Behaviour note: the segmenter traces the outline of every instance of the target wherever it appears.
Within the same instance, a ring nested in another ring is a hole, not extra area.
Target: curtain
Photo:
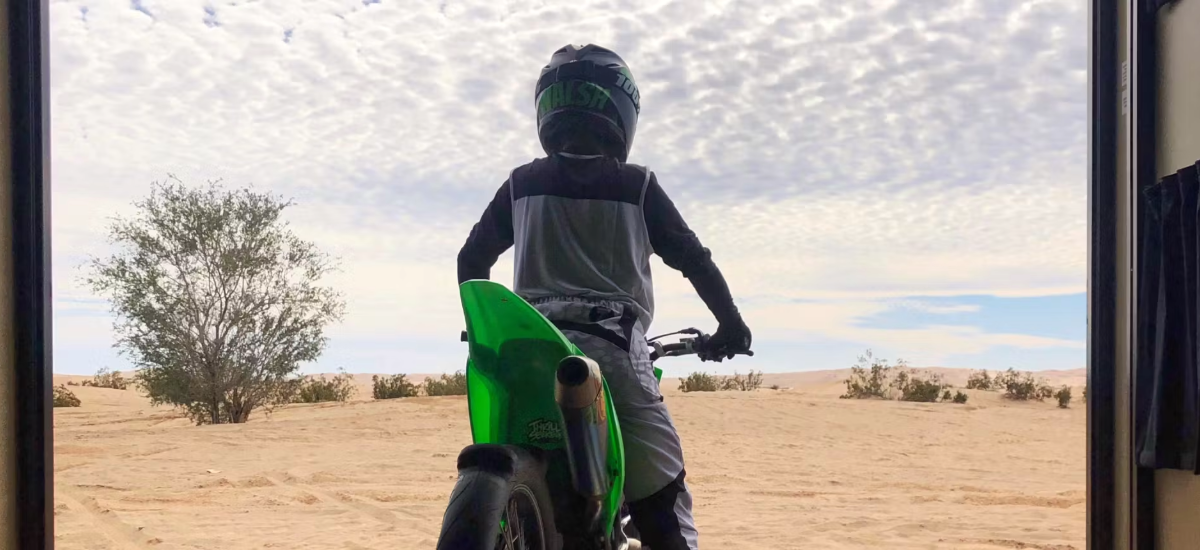
[[[1134,376],[1136,409],[1135,430],[1138,464],[1145,468],[1187,470],[1200,474],[1197,456],[1200,445],[1200,371],[1200,298],[1200,183],[1198,163],[1160,181],[1139,193],[1139,246],[1137,262],[1137,344]]]
[[[1148,13],[1153,14],[1155,13],[1164,6],[1173,2],[1173,0],[1145,0],[1145,8]]]

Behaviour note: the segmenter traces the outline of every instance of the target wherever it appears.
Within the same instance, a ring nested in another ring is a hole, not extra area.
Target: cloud
[[[50,4],[53,160],[55,295],[61,299],[94,299],[71,267],[104,250],[105,218],[124,212],[168,171],[194,183],[214,178],[284,194],[298,201],[289,218],[298,232],[342,259],[343,271],[331,281],[348,294],[350,315],[332,333],[342,338],[455,333],[462,324],[453,284],[455,252],[509,169],[541,155],[533,118],[532,84],[552,51],[566,43],[598,42],[622,52],[640,83],[644,109],[631,160],[649,165],[719,261],[740,301],[781,329],[810,330],[831,338],[914,338],[948,354],[995,345],[1040,345],[1040,340],[947,327],[851,334],[835,321],[797,321],[782,304],[798,298],[843,301],[845,313],[906,296],[1000,295],[1032,296],[1083,291],[1085,280],[1086,8],[1082,0],[979,0],[955,3],[855,0],[844,2],[579,2],[557,7],[543,2],[300,0],[233,2],[188,0],[63,0]],[[687,282],[657,263],[660,319],[704,315]],[[508,282],[512,264],[494,269],[496,280]]]
[[[972,313],[979,312],[981,308],[978,304],[963,304],[943,305],[914,300],[904,300],[896,303],[894,306],[914,311],[923,312],[938,315],[946,315],[962,313]]]

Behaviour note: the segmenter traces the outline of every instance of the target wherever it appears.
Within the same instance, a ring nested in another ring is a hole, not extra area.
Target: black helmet
[[[640,95],[631,73],[620,56],[608,49],[591,44],[582,46],[567,45],[556,51],[542,71],[536,87],[535,100],[537,111],[539,139],[545,151],[552,155],[570,144],[581,142],[595,144],[604,150],[595,152],[609,154],[624,162],[627,158],[633,142],[640,110]]]

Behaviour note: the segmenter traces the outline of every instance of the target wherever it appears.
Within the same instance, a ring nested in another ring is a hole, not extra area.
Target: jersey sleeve
[[[490,271],[500,256],[513,245],[512,204],[510,180],[506,180],[471,231],[457,258],[457,274],[459,284],[470,280],[490,278]]]
[[[712,260],[710,250],[703,246],[697,235],[690,229],[673,203],[658,183],[656,175],[651,172],[643,202],[643,211],[651,245],[655,254],[659,255],[667,266],[679,271],[691,282],[697,293],[719,322],[733,321],[740,317],[725,278]]]
[[[648,181],[643,204],[644,215],[651,245],[655,253],[661,257],[666,265],[681,272],[690,279],[696,273],[706,271],[711,264],[711,252],[703,246],[696,234],[689,228],[674,204],[659,184],[656,175],[651,173]]]

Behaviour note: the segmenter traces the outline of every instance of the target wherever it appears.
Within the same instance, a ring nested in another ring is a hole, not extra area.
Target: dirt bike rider
[[[751,334],[733,301],[724,277],[647,167],[627,163],[640,110],[639,91],[624,61],[614,52],[595,45],[566,46],[556,51],[543,69],[535,91],[539,139],[548,156],[513,169],[472,230],[458,257],[458,280],[488,279],[498,256],[515,245],[514,292],[531,303],[589,357],[600,363],[622,426],[627,467],[625,494],[632,519],[644,545],[654,550],[696,550],[698,545],[680,440],[654,376],[645,337],[655,311],[649,257],[657,253],[666,265],[683,273],[720,324],[700,359],[720,361],[750,348]]]

